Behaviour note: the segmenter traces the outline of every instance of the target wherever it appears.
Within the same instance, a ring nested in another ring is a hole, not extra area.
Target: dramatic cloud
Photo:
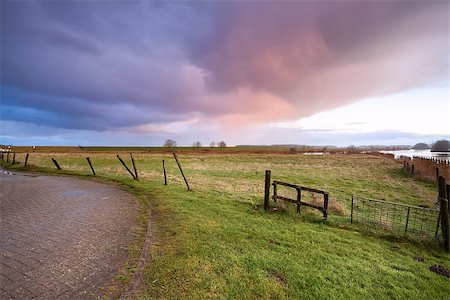
[[[219,11],[214,29],[205,44],[196,44],[192,53],[196,62],[209,73],[209,84],[221,91],[245,86],[253,90],[262,90],[278,95],[293,105],[297,116],[302,116],[364,97],[382,95],[434,82],[445,78],[448,70],[448,11],[445,3],[333,2],[270,2],[255,6],[252,2],[238,3],[226,9],[219,5],[214,7]]]
[[[208,123],[212,126],[225,127],[268,122],[294,120],[369,97],[381,96],[424,86],[432,86],[448,80],[449,55],[448,36],[448,2],[372,1],[330,1],[254,2],[250,1],[210,2],[95,1],[2,1],[1,6],[1,120],[20,122],[59,128],[101,131],[122,130],[132,133],[166,132]]]

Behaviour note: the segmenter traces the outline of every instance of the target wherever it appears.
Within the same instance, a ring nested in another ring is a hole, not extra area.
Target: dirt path
[[[92,299],[104,295],[127,256],[126,250],[131,243],[138,207],[137,202],[128,194],[112,186],[85,180],[63,177],[16,175],[6,174],[0,170],[0,212],[1,216],[0,241],[0,299],[28,299],[32,298],[51,299]]]

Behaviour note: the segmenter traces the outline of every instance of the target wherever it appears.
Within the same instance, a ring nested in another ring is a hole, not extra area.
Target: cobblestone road
[[[136,224],[134,219],[137,214],[138,204],[130,195],[114,187],[90,181],[64,177],[17,175],[10,175],[0,172],[0,211],[1,217],[0,256],[0,299],[90,299],[102,296],[125,261],[127,254],[126,250],[132,241],[132,234]]]

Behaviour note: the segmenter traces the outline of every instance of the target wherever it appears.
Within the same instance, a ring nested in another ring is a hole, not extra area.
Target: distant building
[[[8,148],[6,148],[0,147],[0,153],[2,153],[11,152],[11,148],[9,145]]]

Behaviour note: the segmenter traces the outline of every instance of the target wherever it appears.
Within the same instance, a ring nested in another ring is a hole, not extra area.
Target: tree
[[[198,148],[202,146],[200,141],[197,141],[193,143],[192,146],[193,147],[194,147]]]
[[[430,149],[430,146],[428,144],[424,143],[418,143],[414,145],[413,149],[417,150],[421,150]]]
[[[167,139],[164,144],[163,146],[166,147],[170,148],[178,146],[177,145],[177,144],[175,140],[171,139]]]
[[[432,146],[432,150],[430,151],[434,151],[436,152],[441,151],[446,152],[450,151],[450,142],[447,140],[437,140]]]
[[[225,141],[221,141],[219,142],[218,142],[217,146],[220,148],[224,148],[228,146],[226,145]]]
[[[216,146],[216,142],[214,141],[213,141],[208,145],[212,148],[214,148]]]

